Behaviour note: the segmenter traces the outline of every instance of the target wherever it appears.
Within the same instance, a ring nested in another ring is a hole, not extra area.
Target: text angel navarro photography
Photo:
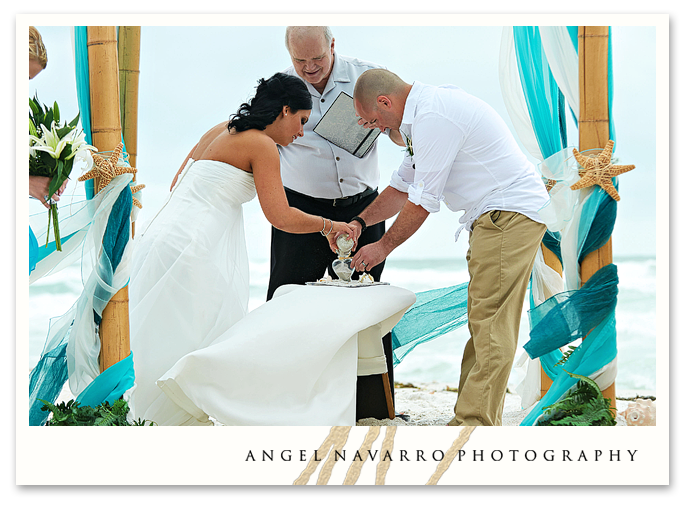
[[[458,449],[454,458],[460,462],[498,462],[502,461],[519,462],[545,461],[550,462],[634,462],[637,457],[638,450],[602,449],[574,450],[562,449],[530,450],[506,449],[502,450],[498,449],[491,450],[477,449],[470,450]],[[271,462],[314,461],[319,462],[330,459],[337,461],[392,461],[407,462],[442,461],[447,453],[443,450],[414,450],[382,451],[370,449],[366,451],[352,450],[337,450],[322,458],[318,457],[318,450],[275,450],[249,450],[246,455],[245,462]]]

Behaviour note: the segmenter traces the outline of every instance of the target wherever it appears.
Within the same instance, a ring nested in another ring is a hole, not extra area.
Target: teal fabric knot
[[[529,320],[531,325],[530,338],[524,347],[528,355],[532,358],[540,357],[585,336],[606,318],[610,313],[614,313],[617,301],[618,285],[617,267],[612,263],[600,269],[578,290],[561,292],[529,311]]]

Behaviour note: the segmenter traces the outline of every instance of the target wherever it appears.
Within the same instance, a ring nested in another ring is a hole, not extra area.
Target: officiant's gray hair
[[[322,29],[327,45],[330,45],[333,38],[332,32],[329,26],[287,26],[285,33],[285,44],[286,48],[290,51],[289,44],[289,37],[291,33],[297,29],[301,29],[318,28]]]

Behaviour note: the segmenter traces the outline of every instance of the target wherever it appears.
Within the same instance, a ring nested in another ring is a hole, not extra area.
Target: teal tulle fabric
[[[87,45],[87,26],[74,26],[75,54],[75,73],[77,88],[77,96],[81,122],[87,144],[92,145],[91,114],[90,89],[89,82],[89,69]],[[85,181],[85,189],[88,200],[94,197],[94,179]]]
[[[564,97],[551,73],[549,65],[541,43],[539,27],[535,26],[515,26],[513,29],[517,64],[524,94],[532,124],[541,152],[546,158],[567,146],[564,101]]]
[[[580,222],[579,237],[584,237],[584,239],[579,241],[582,246],[578,259],[579,263],[590,253],[604,246],[612,235],[617,214],[617,202],[613,199],[602,189],[599,186],[594,192],[582,211],[582,221]],[[619,186],[617,178],[615,178],[614,185],[617,191]],[[583,220],[584,216],[589,216],[591,220]]]
[[[133,386],[135,381],[133,355],[131,352],[128,357],[122,360],[108,368],[93,381],[75,400],[82,406],[86,406],[95,407],[104,402],[108,402],[111,405]]]
[[[112,270],[101,269],[106,274],[102,275],[109,287],[113,278],[107,274],[112,274],[120,263],[125,247],[130,239],[130,214],[132,207],[132,195],[129,187],[125,187],[121,192],[111,212],[103,239],[103,253],[107,256],[108,260],[107,264],[112,266]],[[104,300],[106,304],[110,297],[100,286],[96,287],[95,298]],[[94,317],[97,324],[101,324],[101,317],[98,311],[94,310]]]
[[[562,265],[563,263],[560,244],[561,236],[560,232],[552,232],[548,230],[543,237],[542,244],[547,247],[550,251],[554,253]]]
[[[578,290],[561,292],[529,311],[530,337],[524,348],[532,359],[540,357],[585,336],[609,314],[615,311],[617,301],[618,285],[617,267],[610,263],[599,270]]]
[[[420,344],[429,341],[467,324],[467,292],[468,282],[458,285],[416,293],[416,302],[404,315],[392,331],[392,342],[394,366],[398,365],[408,353]]]
[[[36,264],[38,260],[39,252],[38,242],[36,237],[31,227],[29,227],[29,275],[35,268]]]
[[[67,339],[63,339],[58,346],[49,350],[41,356],[39,363],[32,371],[30,375],[29,396],[29,426],[39,426],[44,424],[48,418],[49,412],[41,411],[42,404],[41,399],[54,403],[58,397],[64,385],[68,379],[67,359],[66,355],[67,345]]]

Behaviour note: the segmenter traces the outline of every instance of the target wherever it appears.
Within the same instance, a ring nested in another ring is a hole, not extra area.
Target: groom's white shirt
[[[464,228],[470,230],[477,217],[490,210],[502,210],[518,212],[542,224],[537,211],[548,202],[548,194],[536,169],[522,152],[505,123],[496,111],[483,101],[454,86],[432,86],[415,81],[406,100],[400,132],[412,141],[413,157],[406,155],[399,169],[393,174],[390,184],[397,190],[408,193],[409,200],[431,212],[438,212],[442,200],[453,211],[466,211],[459,221],[462,225],[457,234]]]
[[[281,173],[284,186],[300,193],[314,197],[330,199],[353,196],[369,188],[377,188],[379,181],[379,173],[377,157],[377,144],[362,158],[358,158],[326,140],[314,132],[314,128],[342,91],[352,97],[355,84],[360,75],[370,69],[383,67],[370,62],[335,54],[333,67],[323,93],[319,93],[310,83],[305,82],[312,97],[313,105],[309,120],[304,129],[304,136],[285,147],[279,147],[281,158]],[[290,75],[297,76],[296,70],[292,66],[283,71]]]

